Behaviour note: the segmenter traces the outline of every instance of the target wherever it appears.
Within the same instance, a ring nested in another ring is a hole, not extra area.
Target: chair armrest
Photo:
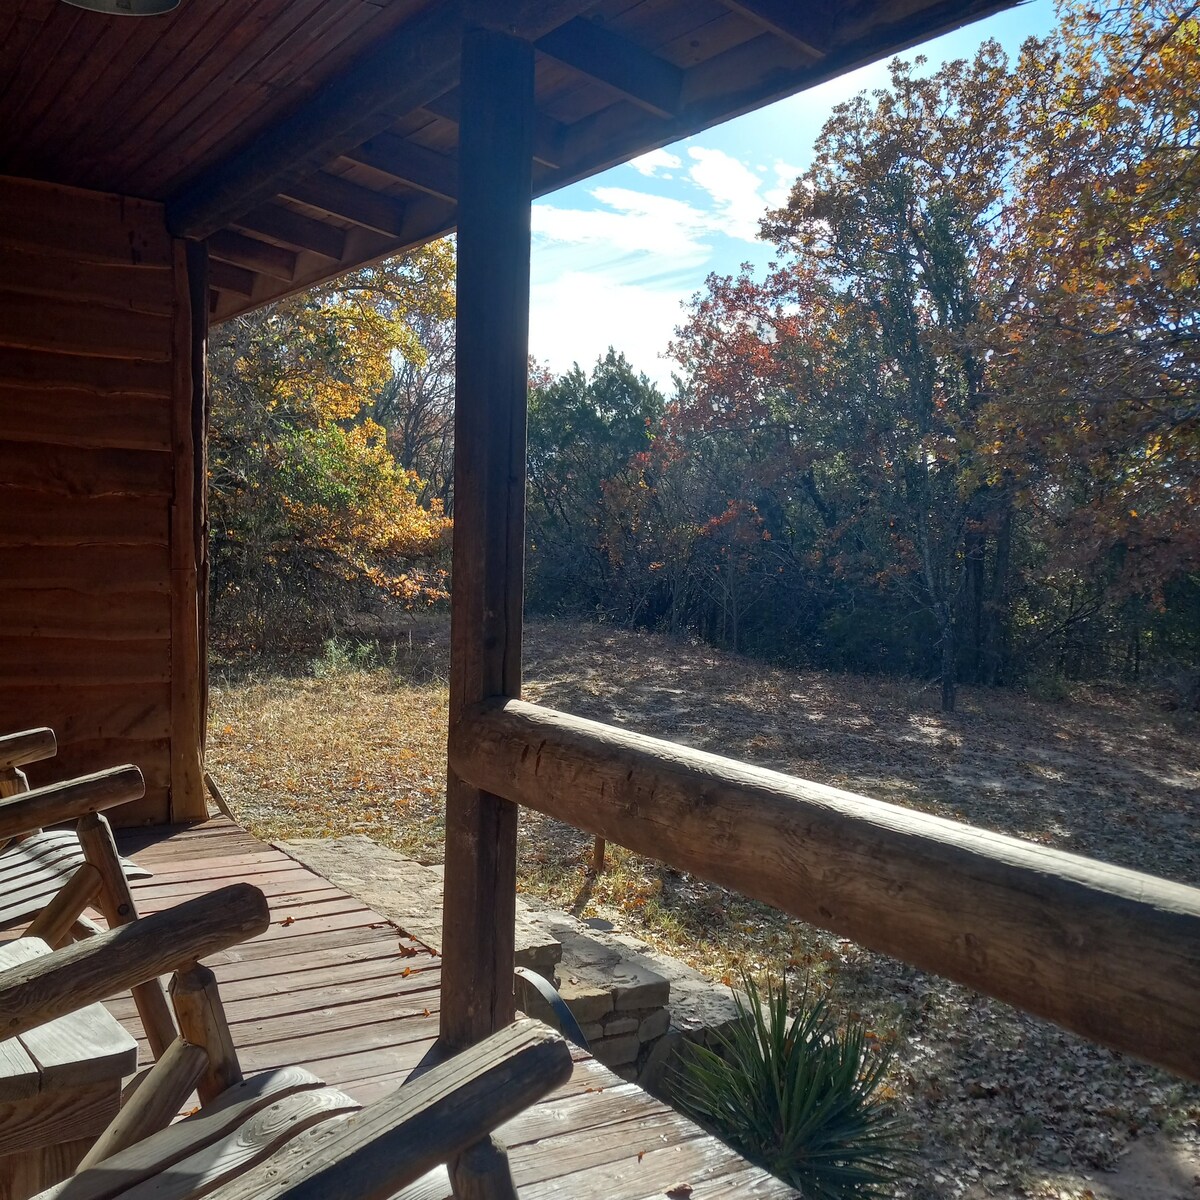
[[[210,1194],[208,1200],[384,1200],[440,1163],[451,1160],[568,1079],[573,1067],[566,1041],[542,1023],[524,1018],[403,1085],[395,1092],[345,1120],[321,1125],[300,1134],[270,1158]]]
[[[56,738],[53,730],[47,727],[41,727],[0,736],[0,771],[13,770],[24,765],[53,757],[57,750]]]
[[[0,801],[0,842],[46,826],[77,819],[93,812],[99,812],[142,797],[146,793],[142,772],[135,766],[127,765],[49,785]]]
[[[237,884],[213,892],[0,972],[0,1040],[15,1036],[44,1023],[185,966],[267,930],[270,914],[264,894],[249,884]]]

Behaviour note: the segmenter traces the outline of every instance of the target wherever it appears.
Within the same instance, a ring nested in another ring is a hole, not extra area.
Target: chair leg
[[[179,970],[171,980],[170,991],[182,1037],[192,1044],[203,1047],[208,1054],[208,1066],[196,1085],[201,1105],[208,1103],[229,1088],[242,1081],[243,1076],[213,972],[203,965],[194,964],[189,968]]]
[[[109,823],[104,816],[93,812],[79,821],[77,830],[86,861],[96,868],[103,881],[99,895],[100,908],[111,929],[135,921],[138,915],[130,887],[122,869]],[[175,1040],[177,1033],[166,996],[159,980],[152,980],[132,988],[132,992],[154,1056],[159,1059]]]
[[[512,1176],[506,1148],[493,1136],[477,1142],[448,1164],[448,1171],[455,1200],[517,1200],[517,1193]]]

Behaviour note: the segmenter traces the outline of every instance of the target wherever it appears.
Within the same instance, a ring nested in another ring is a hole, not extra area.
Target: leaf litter
[[[1146,695],[1127,689],[1077,688],[1069,702],[1043,702],[1013,690],[962,687],[956,714],[938,712],[936,688],[912,680],[785,670],[683,639],[570,622],[532,622],[526,627],[525,696],[539,703],[914,808],[1200,886],[1200,720],[1158,710]],[[1200,1089],[1075,1037],[1037,1018],[803,924],[712,884],[611,846],[600,878],[590,875],[592,838],[541,814],[522,811],[520,887],[581,915],[610,920],[721,981],[743,967],[810,978],[897,1048],[890,1085],[918,1131],[920,1176],[900,1194],[915,1200],[1020,1196],[1084,1199],[1138,1138],[1159,1133],[1200,1164]],[[208,763],[239,818],[259,837],[275,839],[363,834],[426,863],[442,861],[448,627],[443,619],[421,618],[372,666],[316,674],[301,660],[214,668]]]

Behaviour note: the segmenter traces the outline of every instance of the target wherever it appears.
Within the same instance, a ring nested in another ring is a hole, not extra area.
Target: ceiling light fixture
[[[177,7],[181,0],[64,0],[64,2],[76,7],[110,15],[135,16],[150,16],[163,14],[171,11]]]

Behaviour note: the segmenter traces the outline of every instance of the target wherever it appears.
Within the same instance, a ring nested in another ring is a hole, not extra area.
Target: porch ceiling
[[[172,232],[209,241],[213,316],[219,320],[453,229],[457,175],[459,43],[467,24],[489,24],[535,42],[537,48],[534,189],[539,195],[999,9],[1014,0],[453,0],[185,0],[168,16],[133,20],[81,10],[54,0],[14,0],[0,12],[0,172],[166,202]]]

